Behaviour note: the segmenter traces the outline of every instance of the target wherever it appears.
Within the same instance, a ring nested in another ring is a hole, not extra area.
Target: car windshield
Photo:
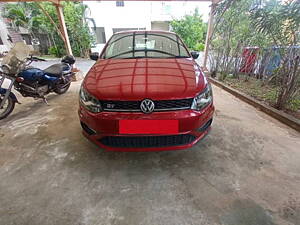
[[[170,33],[155,33],[151,32],[137,33],[130,33],[116,34],[112,37],[102,55],[102,58],[106,59],[119,58],[182,58],[186,58],[190,57],[189,53],[183,43],[177,35]]]

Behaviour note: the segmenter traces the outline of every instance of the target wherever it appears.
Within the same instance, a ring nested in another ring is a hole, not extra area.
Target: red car
[[[116,151],[153,151],[185,149],[192,146],[205,136],[210,129],[214,110],[211,86],[195,61],[198,56],[195,52],[190,53],[180,38],[175,33],[158,31],[128,31],[114,34],[104,48],[101,54],[92,54],[91,58],[97,61],[87,74],[82,84],[80,92],[80,99],[79,116],[84,135],[89,139],[104,149]]]

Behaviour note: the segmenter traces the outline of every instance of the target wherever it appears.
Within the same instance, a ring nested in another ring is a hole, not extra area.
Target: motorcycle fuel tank
[[[44,75],[44,71],[40,69],[36,68],[28,68],[24,70],[19,73],[18,77],[23,77],[25,81],[30,82],[38,81],[39,80],[43,79]]]

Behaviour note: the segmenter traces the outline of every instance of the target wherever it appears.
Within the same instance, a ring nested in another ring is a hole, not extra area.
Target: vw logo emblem
[[[149,99],[146,99],[142,101],[140,105],[140,109],[141,109],[143,113],[150,113],[154,111],[155,106],[153,101]]]

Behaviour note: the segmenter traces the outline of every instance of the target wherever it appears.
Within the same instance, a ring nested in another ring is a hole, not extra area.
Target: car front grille
[[[104,111],[114,111],[119,112],[117,111],[130,112],[141,112],[140,105],[142,101],[100,101]],[[167,111],[182,110],[191,108],[192,102],[193,102],[193,98],[188,98],[190,99],[170,100],[163,100],[153,101],[155,106],[154,112],[163,111]]]
[[[180,146],[189,144],[196,140],[196,137],[192,135],[188,134],[183,134],[179,135],[159,136],[106,136],[99,140],[103,145],[111,147],[120,148],[150,148]]]

